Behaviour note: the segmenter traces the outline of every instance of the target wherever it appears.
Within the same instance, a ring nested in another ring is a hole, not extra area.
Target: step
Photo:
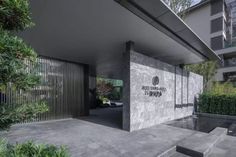
[[[190,157],[190,156],[177,152],[176,152],[170,156],[168,157]]]
[[[176,149],[177,152],[194,157],[206,157],[209,153],[212,147],[220,140],[221,140],[224,135],[226,135],[228,129],[216,127],[213,131],[208,134],[206,133],[198,132],[187,138],[177,144]]]
[[[175,146],[173,147],[172,147],[169,149],[158,155],[157,157],[169,157],[175,153],[176,153],[176,146]]]
[[[226,135],[228,130],[225,128],[218,127],[216,128],[209,133],[210,135],[214,135],[219,136]]]
[[[176,151],[176,146],[173,147],[169,149],[157,156],[158,157],[190,157],[187,155],[183,154]]]

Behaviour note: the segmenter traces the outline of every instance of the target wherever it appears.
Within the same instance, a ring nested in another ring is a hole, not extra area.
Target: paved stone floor
[[[236,137],[229,136],[225,136],[220,142],[215,145],[211,151],[210,155],[208,156],[211,157],[235,157],[236,155]]]
[[[113,128],[117,128],[121,129],[122,127],[122,107],[115,107],[111,108],[99,108],[90,110],[90,115],[87,117],[81,117],[80,119],[102,125],[108,126]]]
[[[100,111],[92,112],[91,120],[89,117],[80,119],[70,119],[58,121],[54,121],[26,124],[13,126],[9,132],[1,132],[0,136],[7,138],[11,143],[22,142],[28,140],[33,140],[39,143],[44,143],[60,145],[64,145],[68,147],[72,157],[155,157],[176,145],[180,141],[196,133],[196,131],[165,125],[159,125],[138,131],[131,132],[124,131],[119,128],[119,122],[113,126],[108,123],[113,121],[105,122],[105,119],[98,116],[104,111],[100,110]],[[236,138],[232,138],[228,136],[220,144],[216,145],[214,154],[212,153],[212,157],[217,156],[221,153],[229,155],[236,154],[234,148],[236,148]],[[119,109],[111,109],[113,110],[112,114],[119,113]],[[182,155],[176,152],[175,156],[180,156]],[[101,119],[96,123],[95,119]]]
[[[61,145],[65,145],[69,148],[70,152],[73,157],[145,157],[155,157],[170,148],[176,145],[177,142],[191,135],[195,132],[193,131],[165,125],[159,125],[150,128],[137,131],[131,133],[120,129],[119,120],[115,121],[114,127],[110,124],[111,120],[105,123],[104,116],[99,117],[103,112],[107,117],[110,114],[119,114],[121,109],[115,108],[109,113],[104,113],[107,109],[92,111],[91,116],[91,120],[89,117],[81,119],[70,119],[59,121],[52,121],[41,123],[35,123],[13,126],[8,133],[0,133],[12,143],[21,142],[28,140],[33,140],[40,143],[47,143]],[[98,123],[94,120],[98,118]]]
[[[26,140],[33,140],[40,143],[47,143],[61,145],[67,145],[73,157],[137,157],[155,157],[159,154],[165,151],[173,146],[179,141],[186,137],[191,135],[193,132],[191,131],[164,125],[160,125],[147,129],[130,133],[122,130],[104,126],[81,120],[73,119],[55,122],[32,124],[14,126],[9,133],[3,135],[1,136],[7,137],[9,141],[13,143],[18,142],[22,142]]]

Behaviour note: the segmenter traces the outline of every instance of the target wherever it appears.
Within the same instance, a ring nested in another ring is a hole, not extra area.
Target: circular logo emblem
[[[156,76],[152,78],[152,84],[155,86],[159,84],[159,78],[160,77]]]

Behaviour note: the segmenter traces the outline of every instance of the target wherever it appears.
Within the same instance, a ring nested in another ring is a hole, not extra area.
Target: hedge
[[[204,113],[208,113],[226,115],[236,115],[236,95],[234,94],[230,95],[220,94],[208,94],[204,93],[206,94],[202,94],[199,96],[198,107],[198,111]]]

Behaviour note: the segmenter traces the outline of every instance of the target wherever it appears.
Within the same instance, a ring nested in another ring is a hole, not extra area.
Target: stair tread
[[[226,134],[227,130],[223,128],[215,128],[210,134],[198,132],[195,134],[187,138],[179,143],[178,144],[176,148],[178,152],[183,153],[189,155],[197,156],[202,157],[207,155],[212,147],[217,143],[222,136]]]
[[[190,157],[190,156],[177,152],[174,153],[174,154],[169,157]]]

